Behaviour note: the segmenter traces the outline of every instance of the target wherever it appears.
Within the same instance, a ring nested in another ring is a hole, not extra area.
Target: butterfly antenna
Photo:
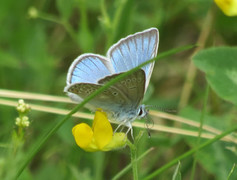
[[[148,113],[145,117],[146,123],[145,122],[147,132],[149,137],[150,139],[151,137],[151,130],[150,132],[151,129],[150,128],[154,126],[154,122],[149,114]]]
[[[155,105],[146,105],[146,108],[151,108],[159,110],[164,112],[173,113],[177,113],[177,108],[172,108],[162,107]]]
[[[151,135],[150,130],[146,122],[146,128],[149,139],[150,137],[151,139]]]

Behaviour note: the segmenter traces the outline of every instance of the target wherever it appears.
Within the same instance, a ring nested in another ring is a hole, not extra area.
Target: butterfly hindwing
[[[98,108],[102,108],[102,109],[111,111],[115,111],[120,108],[131,104],[131,101],[128,101],[127,97],[119,90],[115,88],[111,87],[109,87],[109,88],[105,90],[92,99],[89,103],[91,107],[95,108],[94,109]],[[83,99],[84,99],[92,93],[102,87],[102,85],[86,83],[77,83],[70,86],[67,91],[70,93],[76,94],[77,95]]]
[[[139,70],[127,76],[123,79],[115,83],[112,87],[116,88],[114,89],[119,89],[127,98],[131,102],[131,106],[137,108],[143,98],[145,89],[145,74],[143,70],[141,69],[139,69]],[[99,84],[104,84],[106,83],[118,75],[120,74],[116,74],[114,75],[108,76],[98,81]]]

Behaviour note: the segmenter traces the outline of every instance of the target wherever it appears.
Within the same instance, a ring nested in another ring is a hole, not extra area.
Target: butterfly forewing
[[[69,71],[67,77],[67,84],[69,85],[75,83],[95,83],[100,79],[106,76],[111,75],[110,62],[104,57],[99,55],[93,54],[85,54],[80,56],[72,63],[72,64],[69,69]]]
[[[145,31],[134,34],[122,39],[117,43],[112,46],[109,50],[107,54],[108,60],[109,58],[114,68],[116,74],[117,73],[124,72],[136,67],[141,64],[155,57],[156,57],[158,48],[158,31],[156,28],[152,28]],[[145,72],[146,76],[146,80],[145,89],[147,88],[151,75],[154,66],[154,62],[147,65],[142,68]]]

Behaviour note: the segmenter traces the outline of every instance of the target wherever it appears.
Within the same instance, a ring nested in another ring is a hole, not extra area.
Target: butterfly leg
[[[128,121],[128,123],[127,121],[125,125],[129,128],[128,129],[126,133],[126,136],[130,130],[131,132],[131,136],[134,141],[133,130],[132,125],[130,121]]]
[[[133,132],[133,130],[131,122],[126,119],[127,120],[122,121],[117,127],[114,132],[114,133],[117,132],[120,127],[123,126],[120,131],[121,132],[124,128],[125,125],[126,127],[127,125],[128,129],[126,132],[126,137],[128,133],[130,130],[132,139],[134,139]]]
[[[121,133],[123,131],[125,126],[123,125],[120,131]]]
[[[126,125],[127,121],[128,120],[125,120],[121,122],[114,131],[114,133],[118,131],[118,130],[121,126]],[[123,126],[121,130],[120,133],[123,129]]]

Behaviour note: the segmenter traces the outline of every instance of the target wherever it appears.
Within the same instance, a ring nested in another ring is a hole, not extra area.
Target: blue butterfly
[[[154,28],[151,28],[144,31],[133,34],[121,39],[108,50],[106,57],[100,55],[89,53],[83,54],[76,58],[70,67],[67,76],[67,85],[64,90],[72,100],[79,103],[93,92],[115,77],[157,56],[159,37],[158,29]],[[86,107],[94,111],[99,108],[102,108],[108,115],[109,119],[119,122],[120,124],[128,127],[128,132],[130,129],[132,134],[132,122],[136,119],[144,118],[148,112],[147,111],[144,105],[140,105],[148,86],[154,65],[154,61],[130,75],[126,76],[123,80],[119,81],[98,95],[89,102]]]

